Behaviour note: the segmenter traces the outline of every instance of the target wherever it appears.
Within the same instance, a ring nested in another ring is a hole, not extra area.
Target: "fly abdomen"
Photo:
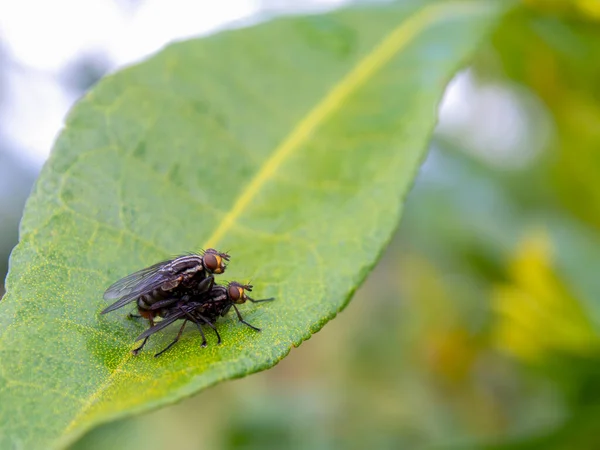
[[[153,302],[151,303],[148,298],[149,295],[150,297],[152,293],[140,296],[137,302],[138,306],[139,309],[148,310],[150,309]]]

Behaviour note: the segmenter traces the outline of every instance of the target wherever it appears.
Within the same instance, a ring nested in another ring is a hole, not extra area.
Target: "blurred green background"
[[[514,10],[481,48],[471,66],[458,75],[444,103],[430,153],[409,196],[400,227],[383,259],[343,313],[271,370],[239,380],[221,384],[179,404],[123,422],[105,425],[87,435],[73,449],[281,449],[387,448],[600,449],[600,276],[600,83],[600,2],[594,0],[554,1],[531,0]],[[9,249],[14,245],[20,209],[35,172],[19,164],[0,146],[0,271],[4,271]]]

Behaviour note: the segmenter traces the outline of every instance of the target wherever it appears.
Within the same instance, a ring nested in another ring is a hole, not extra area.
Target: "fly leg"
[[[169,349],[179,340],[183,332],[185,327],[188,320],[189,319],[185,319],[176,337],[169,345],[159,352],[154,355],[154,357],[158,357]]]
[[[260,332],[261,330],[261,329],[254,326],[244,320],[235,304],[232,305],[237,315],[240,322],[255,330]]]
[[[148,335],[143,341],[141,345],[138,347],[132,350],[131,352],[133,355],[137,355],[143,348],[147,342],[149,337]],[[153,319],[148,319],[150,324],[150,328],[154,326],[154,322]]]
[[[185,315],[189,317],[189,321],[190,320],[196,324],[202,337],[202,342],[201,347],[206,347],[207,345],[207,341],[204,333],[202,329],[201,325],[194,316],[193,316],[186,310],[182,307],[179,308]]]
[[[214,283],[214,278],[213,276],[209,276],[203,280],[198,284],[196,290],[200,293],[208,292],[208,291],[212,290]]]
[[[152,304],[149,309],[153,311],[160,309],[164,307],[170,306],[175,303],[180,299],[177,298],[171,298],[163,300],[162,300]]]
[[[215,325],[208,320],[208,319],[203,316],[199,314],[196,314],[200,319],[214,330],[216,335],[218,339],[217,344],[220,345],[222,341],[219,333]]]
[[[138,347],[132,350],[131,352],[133,355],[137,355],[143,348],[147,342],[149,337],[146,337],[143,341],[141,345]]]
[[[142,316],[138,314],[134,314],[134,312],[132,312],[138,309],[137,307],[127,315],[128,320],[129,319],[134,319],[142,318]]]
[[[267,302],[275,300],[275,298],[274,297],[263,299],[256,300],[251,298],[247,296],[246,295],[247,300],[248,300],[254,303]]]

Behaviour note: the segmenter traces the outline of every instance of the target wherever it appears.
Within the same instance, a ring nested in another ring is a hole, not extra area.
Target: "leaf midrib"
[[[474,10],[482,4],[469,0],[446,2],[429,5],[410,16],[383,38],[377,46],[355,65],[351,71],[336,84],[332,88],[322,101],[317,104],[300,122],[280,145],[276,148],[240,195],[202,248],[216,247],[218,243],[233,226],[238,218],[269,179],[271,179],[286,158],[305,143],[316,129],[334,112],[343,104],[344,100],[364,84],[412,40],[415,36],[447,11],[456,13],[458,9]],[[128,352],[100,386],[89,396],[71,422],[65,428],[61,436],[68,434],[102,394],[111,386],[115,378],[133,356]]]

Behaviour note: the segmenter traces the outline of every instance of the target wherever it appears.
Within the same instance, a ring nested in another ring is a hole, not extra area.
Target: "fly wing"
[[[104,299],[107,300],[120,298],[135,291],[144,290],[143,287],[153,280],[159,278],[164,278],[164,274],[160,277],[161,273],[161,269],[171,263],[173,260],[166,260],[158,263],[133,273],[119,280],[110,286],[104,293]]]
[[[103,296],[105,300],[117,299],[119,300],[102,311],[102,314],[118,309],[135,300],[141,296],[161,287],[164,283],[169,281],[173,275],[168,271],[162,269],[166,267],[173,261],[169,260],[158,263],[129,275],[116,282],[107,289]]]
[[[198,305],[197,303],[190,303],[177,310],[162,320],[146,330],[136,338],[136,341],[142,340],[163,329],[178,320],[185,317],[189,313],[193,311]]]

